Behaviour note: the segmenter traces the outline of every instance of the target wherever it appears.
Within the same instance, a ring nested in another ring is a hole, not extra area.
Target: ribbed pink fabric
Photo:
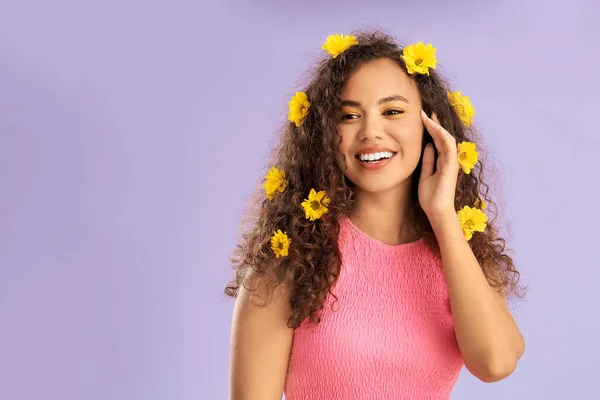
[[[333,289],[339,299],[332,310],[333,296],[327,296],[319,325],[309,324],[307,320],[295,330],[284,394],[287,400],[448,399],[462,367],[463,361],[456,341],[447,288],[441,262],[426,246],[423,239],[411,243],[394,246],[387,245],[363,233],[346,217],[342,217],[339,244],[342,255],[342,265],[340,275]]]

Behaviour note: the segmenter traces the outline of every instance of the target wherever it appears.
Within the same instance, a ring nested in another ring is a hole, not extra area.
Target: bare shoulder
[[[292,343],[293,330],[287,326],[288,319],[291,315],[291,311],[288,291],[284,285],[275,283],[265,276],[260,278],[250,277],[247,287],[242,285],[239,290],[233,312],[231,338],[230,399],[234,400],[271,399],[280,400],[283,393]]]

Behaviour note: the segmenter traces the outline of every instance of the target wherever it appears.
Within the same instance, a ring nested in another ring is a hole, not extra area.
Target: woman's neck
[[[414,230],[414,217],[410,211],[412,203],[409,191],[396,188],[388,191],[373,193],[360,190],[355,190],[355,199],[350,217],[351,221],[362,231],[368,235],[386,244],[394,245],[412,242],[418,239],[416,232]]]

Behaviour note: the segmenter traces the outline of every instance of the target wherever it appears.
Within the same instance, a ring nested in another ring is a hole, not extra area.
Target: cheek
[[[338,138],[339,142],[337,150],[337,156],[338,162],[340,166],[347,164],[346,155],[348,153],[350,145],[350,141],[347,134],[344,134],[344,130],[338,128],[337,132],[339,136]]]
[[[346,132],[346,129],[341,128],[343,129],[338,128],[337,132],[339,136],[339,140],[340,140],[338,147],[338,151],[343,154],[345,154],[348,150],[349,149],[351,140],[349,138],[350,136],[348,132]]]
[[[403,126],[396,127],[394,136],[396,140],[401,146],[406,148],[411,149],[415,147],[420,147],[423,139],[423,126],[419,121],[415,122],[411,121]]]

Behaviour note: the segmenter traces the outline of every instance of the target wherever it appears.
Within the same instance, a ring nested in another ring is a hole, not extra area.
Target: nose
[[[363,125],[359,131],[358,140],[367,140],[378,139],[382,138],[382,127],[376,116],[366,116],[366,114],[363,118]]]

